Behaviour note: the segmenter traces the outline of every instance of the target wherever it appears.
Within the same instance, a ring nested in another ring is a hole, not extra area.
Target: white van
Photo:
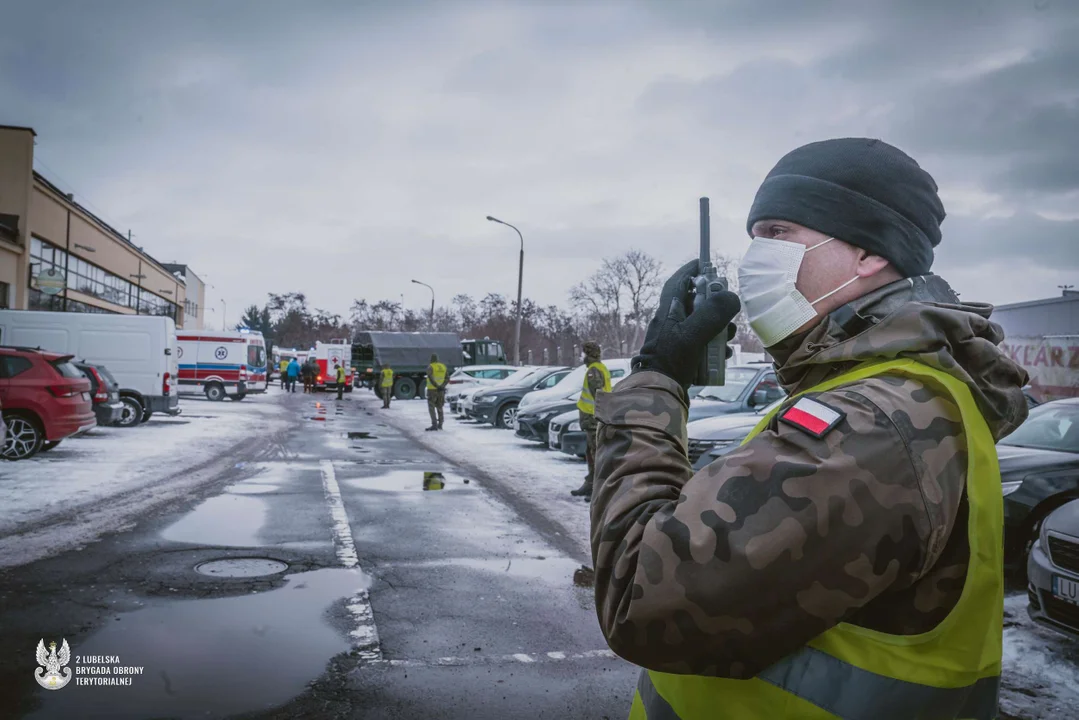
[[[126,406],[118,425],[131,426],[145,421],[155,412],[179,415],[177,343],[175,324],[171,318],[160,316],[9,310],[0,310],[0,344],[40,348],[49,351],[73,355],[78,359],[106,366],[120,385],[120,400]]]
[[[179,393],[186,395],[205,394],[208,399],[219,402],[226,396],[240,401],[249,393],[264,393],[267,388],[267,362],[265,342],[261,332],[249,330],[223,331],[202,330],[188,331],[179,330],[177,336],[178,345]]]

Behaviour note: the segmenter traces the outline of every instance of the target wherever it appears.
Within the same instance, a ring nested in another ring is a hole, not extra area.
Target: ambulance
[[[331,339],[330,343],[317,342],[309,355],[317,360],[319,371],[316,379],[315,388],[324,390],[336,388],[336,381],[334,369],[335,362],[343,366],[346,374],[344,392],[352,392],[353,386],[353,372],[351,366],[351,342],[347,339]]]
[[[227,397],[240,401],[248,394],[265,392],[267,388],[267,361],[266,344],[261,332],[245,329],[233,331],[177,331],[179,372],[179,391],[181,395],[204,394],[209,400],[220,401]]]

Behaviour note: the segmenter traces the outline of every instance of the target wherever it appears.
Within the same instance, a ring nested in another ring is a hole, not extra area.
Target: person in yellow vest
[[[287,386],[287,368],[289,364],[289,359],[283,359],[279,362],[281,386],[284,390]]]
[[[586,433],[586,457],[588,473],[581,487],[569,493],[574,496],[582,496],[586,499],[590,499],[592,494],[595,464],[596,432],[595,407],[595,398],[598,391],[611,391],[611,376],[609,370],[601,361],[601,346],[594,342],[586,342],[583,346],[583,361],[587,367],[580,398],[577,403],[581,428]]]
[[[335,362],[334,365],[334,371],[337,394],[337,399],[339,400],[343,399],[343,395],[346,385],[346,372],[343,366]]]
[[[426,387],[429,412],[432,425],[425,430],[434,431],[443,429],[445,395],[445,389],[449,379],[446,366],[438,361],[437,353],[430,356],[430,363],[427,369],[427,383]]]
[[[1025,372],[998,348],[1004,336],[988,305],[963,302],[930,268],[945,213],[932,177],[905,153],[879,140],[849,138],[812,143],[782,157],[756,195],[746,226],[752,241],[738,268],[739,292],[750,326],[773,358],[788,398],[764,417],[744,443],[695,473],[686,456],[687,391],[704,348],[737,315],[740,300],[730,292],[717,293],[695,308],[688,304],[696,260],[669,278],[630,375],[614,391],[597,396],[598,441],[591,527],[597,613],[604,636],[615,653],[643,667],[629,714],[634,719],[996,718],[1002,655],[1002,496],[995,444],[1026,419]]]
[[[388,366],[383,366],[380,371],[380,389],[383,401],[383,409],[389,409],[393,390],[394,378],[394,372],[392,368]]]

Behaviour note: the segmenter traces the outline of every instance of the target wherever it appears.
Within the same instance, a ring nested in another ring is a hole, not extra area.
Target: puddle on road
[[[469,483],[468,479],[449,473],[422,471],[394,471],[372,477],[352,478],[344,480],[338,479],[341,484],[354,488],[372,491],[397,491],[464,490]]]
[[[256,494],[273,493],[279,490],[281,486],[273,484],[245,482],[227,486],[223,492],[234,494]]]
[[[154,717],[187,718],[221,717],[278,707],[302,692],[307,684],[321,675],[331,657],[350,649],[347,640],[329,625],[323,615],[331,604],[369,586],[369,578],[357,570],[325,569],[288,576],[284,587],[259,594],[204,600],[176,600],[123,615],[71,648],[72,655],[119,655],[119,666],[143,666],[143,674],[134,676],[131,687],[78,686],[74,677],[63,692],[39,694],[44,705],[30,718],[81,717],[138,718]]]
[[[551,584],[562,585],[572,581],[576,585],[576,573],[581,567],[577,561],[564,557],[541,556],[533,558],[529,557],[519,557],[494,559],[478,558],[457,558],[441,559],[403,564],[411,568],[428,568],[433,569],[449,566],[461,567],[498,575],[503,574],[519,579],[542,580]],[[403,563],[395,565],[400,568]]]
[[[265,521],[267,513],[267,503],[261,499],[234,494],[227,494],[214,497],[202,502],[189,513],[162,532],[162,537],[169,541],[210,545],[243,546],[257,546],[261,544],[257,536]]]
[[[377,439],[377,436],[372,435],[369,431],[352,431],[344,434],[343,436],[353,440],[358,439]]]

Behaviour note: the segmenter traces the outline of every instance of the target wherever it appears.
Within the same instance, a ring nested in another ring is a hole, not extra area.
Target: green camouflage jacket
[[[598,441],[591,524],[597,615],[612,650],[634,663],[657,671],[749,679],[840,621],[899,635],[921,633],[938,624],[958,600],[969,555],[966,533],[965,439],[957,407],[936,389],[899,376],[877,376],[812,396],[846,416],[821,438],[777,420],[750,442],[694,474],[686,455],[687,396],[680,386],[662,374],[639,371],[597,399]],[[960,378],[970,389],[996,439],[1006,436],[1026,418],[1025,372],[997,348],[1004,334],[989,318],[989,305],[961,304],[943,279],[931,275],[894,282],[833,312],[812,330],[772,349],[781,383],[793,395],[870,359],[912,358]]]

